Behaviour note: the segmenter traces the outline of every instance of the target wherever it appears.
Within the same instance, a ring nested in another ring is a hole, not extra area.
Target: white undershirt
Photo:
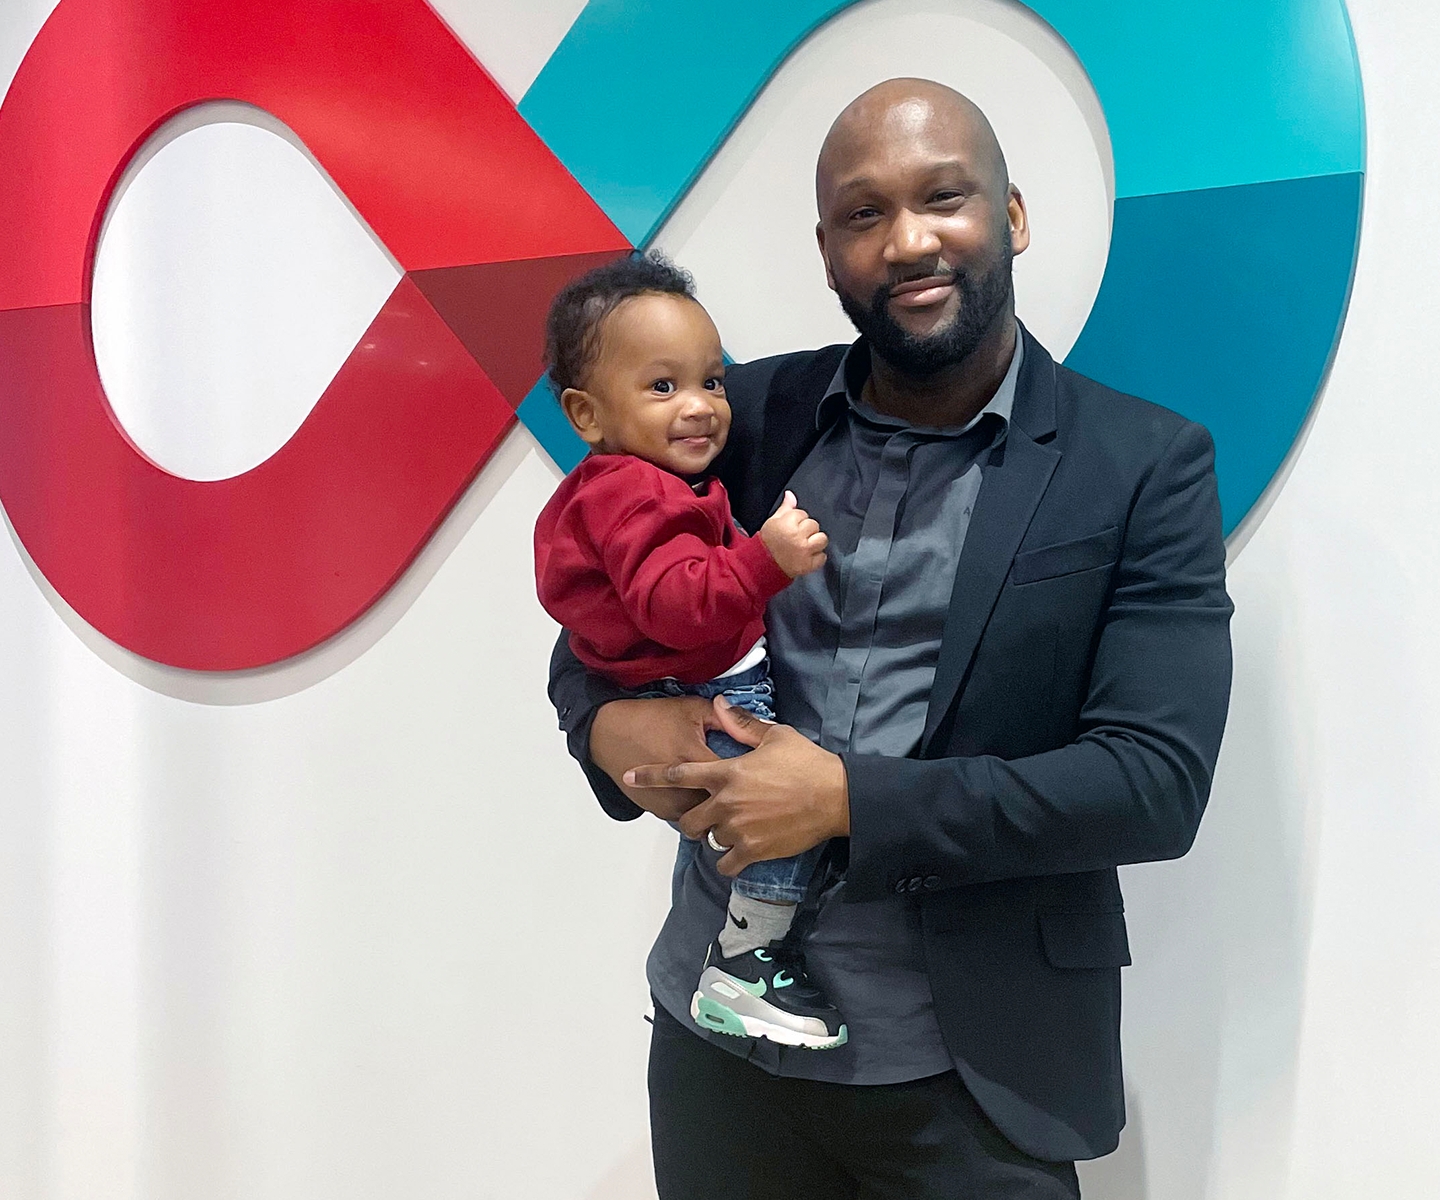
[[[742,658],[734,665],[715,678],[722,679],[748,670],[756,666],[766,658],[766,639],[762,636]]]

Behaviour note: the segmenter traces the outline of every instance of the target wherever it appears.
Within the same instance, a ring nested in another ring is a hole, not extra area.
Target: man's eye
[[[878,210],[872,207],[866,206],[853,211],[850,216],[850,220],[869,220],[879,215]]]
[[[963,198],[963,193],[954,189],[947,189],[937,193],[933,198],[932,202],[941,203],[948,203]]]
[[[673,382],[667,379],[660,379],[653,382],[650,389],[660,395],[668,395],[674,391],[674,386]]]

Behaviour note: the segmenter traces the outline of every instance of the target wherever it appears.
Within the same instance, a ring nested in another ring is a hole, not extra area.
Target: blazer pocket
[[[1043,911],[1038,914],[1041,938],[1046,957],[1052,966],[1062,969],[1087,969],[1116,968],[1130,965],[1131,959],[1123,911],[1093,911]]]
[[[1110,565],[1117,560],[1119,549],[1119,528],[1113,526],[1095,534],[1073,540],[1016,554],[1011,568],[1010,579],[1013,584],[1022,585]]]

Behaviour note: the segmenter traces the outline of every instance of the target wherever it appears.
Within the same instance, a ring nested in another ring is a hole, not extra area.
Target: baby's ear
[[[599,425],[597,409],[594,399],[584,389],[568,388],[561,393],[560,404],[568,420],[576,432],[588,445],[595,446],[602,441],[603,435]]]

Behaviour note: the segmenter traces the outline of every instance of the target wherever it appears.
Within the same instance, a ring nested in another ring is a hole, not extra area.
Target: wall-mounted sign
[[[562,466],[579,450],[539,377],[543,312],[556,289],[584,268],[650,240],[794,46],[850,4],[826,0],[591,0],[517,110],[422,0],[62,0],[28,52],[0,110],[0,501],[36,566],[83,619],[121,646],[160,663],[209,672],[264,666],[306,651],[352,623],[396,581],[473,478],[518,413]],[[1250,510],[1289,451],[1323,380],[1343,319],[1357,247],[1364,160],[1363,113],[1356,60],[1342,0],[1103,0],[1035,0],[1032,6],[1077,51],[1103,104],[1115,153],[1117,193],[1109,266],[1088,324],[1067,361],[1081,371],[1200,419],[1214,432],[1228,528]],[[295,437],[254,471],[212,483],[178,479],[151,462],[129,441],[103,395],[90,338],[90,278],[99,226],[124,167],[164,123],[191,106],[213,100],[243,100],[272,114],[297,133],[407,273]],[[655,63],[684,64],[684,103],[657,97]]]

